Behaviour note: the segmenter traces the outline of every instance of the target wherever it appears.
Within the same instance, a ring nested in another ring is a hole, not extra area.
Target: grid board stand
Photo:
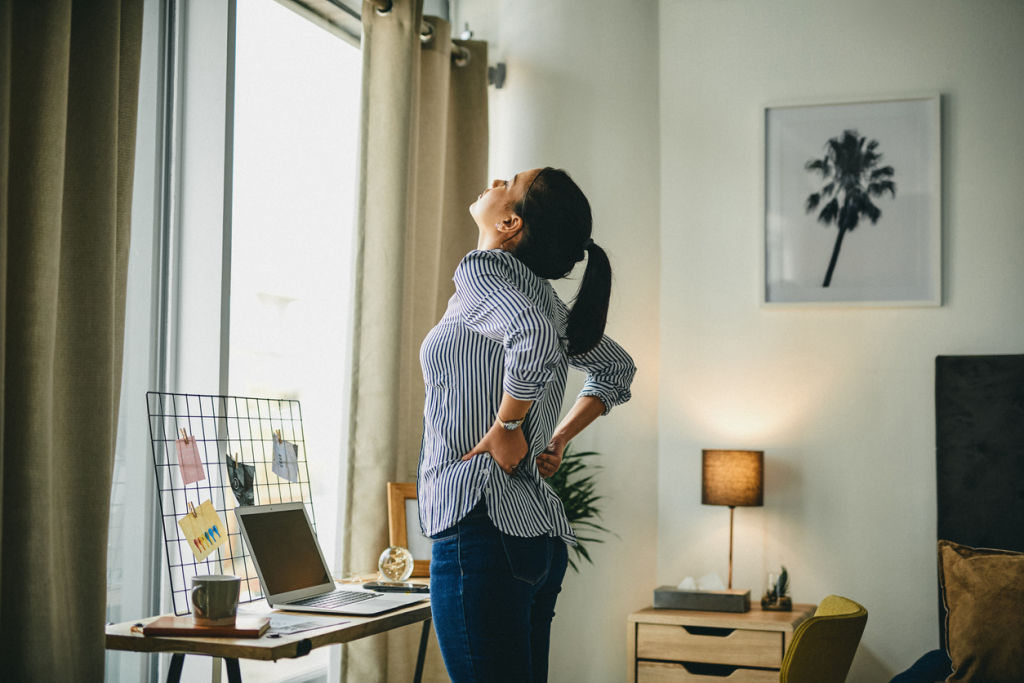
[[[241,577],[240,602],[250,602],[264,598],[255,568],[244,544],[234,512],[238,502],[231,488],[224,454],[255,467],[254,487],[255,505],[303,501],[315,532],[316,521],[312,503],[300,403],[296,400],[193,394],[146,392],[152,450],[174,611],[179,616],[192,612],[189,594],[193,576],[212,574],[231,574]],[[189,513],[188,503],[196,508],[209,499],[227,528],[227,540],[203,560],[197,560],[177,521]],[[194,440],[206,478],[184,485],[178,463],[176,442],[182,428]],[[298,481],[293,483],[272,472],[273,444],[278,429],[283,440],[296,444],[298,464]]]

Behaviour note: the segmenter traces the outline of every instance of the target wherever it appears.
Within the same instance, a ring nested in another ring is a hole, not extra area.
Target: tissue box
[[[697,591],[681,590],[672,586],[661,586],[654,590],[653,608],[730,612],[746,612],[750,610],[750,590]]]

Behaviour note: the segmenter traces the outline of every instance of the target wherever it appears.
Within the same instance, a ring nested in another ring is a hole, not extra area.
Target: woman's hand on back
[[[557,435],[552,437],[548,445],[542,453],[538,455],[536,460],[539,473],[544,478],[549,478],[559,469],[567,441]]]
[[[461,460],[466,461],[478,455],[485,454],[490,454],[492,458],[506,474],[512,475],[515,469],[526,456],[528,449],[527,443],[522,429],[508,430],[504,429],[501,424],[496,422],[487,433],[470,452],[463,456]]]

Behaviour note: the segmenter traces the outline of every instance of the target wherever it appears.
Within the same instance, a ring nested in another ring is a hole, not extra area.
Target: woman
[[[419,510],[423,532],[432,538],[431,597],[434,622],[447,671],[454,682],[546,681],[550,626],[567,561],[567,544],[577,543],[559,498],[543,480],[559,469],[565,444],[599,416],[630,398],[629,387],[636,368],[628,354],[604,334],[612,276],[606,254],[591,238],[591,212],[586,197],[564,171],[546,168],[519,173],[510,181],[495,180],[469,208],[479,230],[478,248],[464,258],[455,271],[456,291],[443,318],[426,337],[419,352],[426,386],[424,434],[418,477]],[[570,312],[547,280],[565,277],[586,256],[588,260],[578,295]],[[573,408],[557,426],[569,365],[587,372],[586,383]]]

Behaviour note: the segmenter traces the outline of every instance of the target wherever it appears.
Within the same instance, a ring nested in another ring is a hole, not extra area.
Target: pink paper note
[[[178,462],[183,482],[186,485],[205,479],[205,475],[200,458],[197,451],[196,443],[194,437],[179,439],[176,442]]]

